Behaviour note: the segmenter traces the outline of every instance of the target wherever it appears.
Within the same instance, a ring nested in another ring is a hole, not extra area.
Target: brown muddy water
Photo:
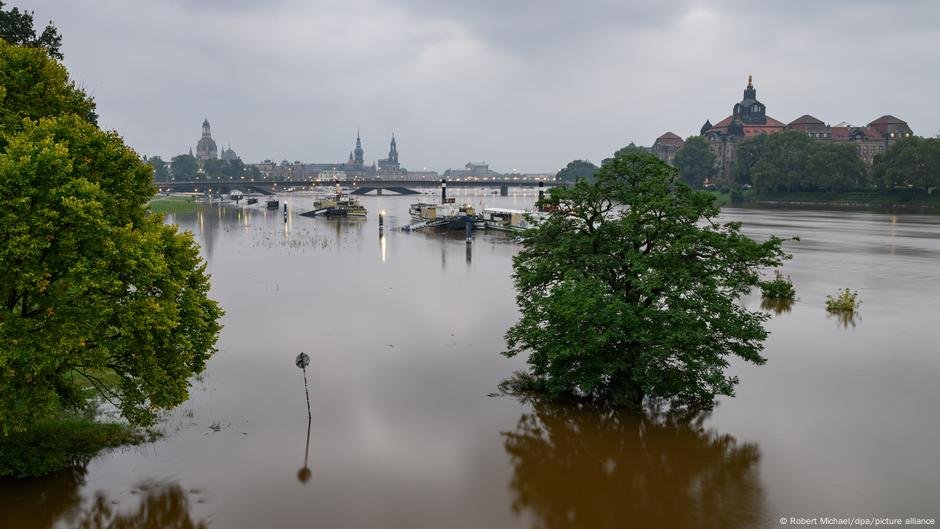
[[[732,366],[741,381],[735,398],[723,399],[711,415],[692,422],[524,402],[509,396],[493,396],[500,381],[525,362],[502,357],[504,332],[517,316],[510,274],[515,245],[504,235],[478,233],[469,248],[461,236],[400,232],[413,197],[364,197],[370,216],[366,221],[314,219],[297,216],[311,205],[311,195],[292,195],[287,224],[281,212],[212,206],[168,219],[195,233],[212,272],[212,294],[227,310],[218,353],[193,388],[191,400],[167,415],[161,426],[167,435],[154,443],[105,452],[84,467],[48,478],[0,484],[0,529],[68,527],[370,528],[635,527],[780,527],[780,519],[794,517],[939,518],[940,507],[940,216],[783,210],[725,210],[726,219],[741,220],[750,235],[801,236],[787,246],[795,257],[784,267],[796,284],[799,300],[770,320],[765,366]],[[860,291],[860,316],[852,320],[826,315],[824,298],[844,286]],[[473,203],[509,207],[530,206],[534,193],[498,198],[484,191],[454,191]],[[312,415],[309,432],[302,376],[293,359],[302,350],[312,357],[308,374]],[[378,210],[389,210],[385,237],[378,236]],[[759,297],[744,300],[759,309]]]

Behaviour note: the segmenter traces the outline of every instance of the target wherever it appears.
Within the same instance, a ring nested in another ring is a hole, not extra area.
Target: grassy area
[[[159,213],[183,213],[196,211],[197,205],[193,197],[188,196],[184,196],[170,195],[172,196],[157,197],[151,200],[148,204],[152,212]]]
[[[17,433],[4,437],[0,436],[0,475],[19,478],[46,475],[67,468],[83,464],[102,449],[128,444],[136,444],[144,441],[144,435],[127,425],[97,422],[92,418],[80,415],[64,414],[56,420],[39,425],[27,432]]]

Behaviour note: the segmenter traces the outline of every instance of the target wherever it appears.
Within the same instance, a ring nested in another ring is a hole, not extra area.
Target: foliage
[[[126,425],[110,423],[99,423],[90,418],[77,415],[69,415],[33,425],[28,431],[15,433],[0,437],[0,476],[22,477],[41,476],[83,464],[90,457],[102,449],[142,441],[142,436]]]
[[[602,160],[602,166],[607,164],[613,161],[618,157],[624,156],[628,154],[644,154],[649,152],[648,150],[632,142],[624,147],[618,150],[614,153],[613,157]]]
[[[51,21],[38,37],[34,28],[34,13],[30,11],[21,11],[14,6],[9,12],[4,10],[4,2],[0,0],[0,38],[9,43],[22,46],[42,49],[52,57],[61,60],[64,58],[60,51],[61,43],[61,37]]]
[[[822,191],[833,192],[868,188],[868,176],[865,166],[854,145],[845,143],[816,141],[800,131],[787,131],[771,135],[760,135],[743,140],[736,148],[736,159],[732,170],[736,184],[752,184],[761,194],[773,192]]]
[[[681,149],[676,153],[673,163],[679,170],[680,176],[685,183],[696,189],[701,189],[705,181],[714,177],[716,159],[710,148],[707,140],[701,136],[688,137]]]
[[[551,397],[575,396],[637,407],[648,401],[665,401],[678,406],[709,406],[716,395],[731,395],[737,379],[724,373],[730,355],[761,365],[766,360],[759,354],[767,334],[762,325],[768,315],[745,310],[737,300],[759,283],[761,267],[777,267],[786,257],[778,237],[759,244],[740,233],[740,223],[718,224],[719,211],[709,193],[696,192],[680,181],[675,170],[648,153],[632,153],[616,158],[598,171],[596,183],[581,181],[570,187],[552,189],[547,201],[551,211],[547,219],[522,235],[523,248],[512,262],[521,318],[507,333],[508,357],[527,351],[530,370]]]
[[[731,170],[733,183],[738,186],[753,185],[752,173],[754,168],[760,160],[763,148],[766,141],[770,136],[762,134],[758,134],[740,142],[735,146],[734,159]]]
[[[189,181],[195,180],[197,172],[199,168],[195,156],[188,154],[182,154],[172,158],[171,163],[171,171],[173,179]]]
[[[836,296],[827,295],[826,300],[826,309],[830,312],[854,312],[862,302],[858,298],[858,292],[846,288],[837,292]]]
[[[873,179],[883,189],[891,189],[911,187],[920,189],[927,194],[932,186],[940,186],[940,138],[907,137],[898,141],[893,145],[882,155],[877,155],[872,171]]]
[[[776,270],[774,279],[761,282],[760,285],[763,297],[767,298],[776,299],[792,300],[795,299],[796,293],[793,283],[789,276],[784,277],[781,271]]]
[[[188,377],[202,371],[215,346],[221,310],[207,295],[210,283],[193,237],[163,223],[159,215],[150,215],[145,206],[153,194],[151,170],[115,133],[105,133],[83,118],[93,106],[84,96],[59,99],[42,94],[78,94],[59,65],[44,55],[2,44],[2,57],[29,57],[29,64],[6,61],[0,69],[0,79],[31,77],[43,88],[35,101],[15,98],[18,106],[3,108],[5,122],[17,125],[5,130],[0,154],[0,303],[0,435],[21,432],[52,419],[62,409],[79,408],[86,402],[81,385],[90,383],[133,424],[150,424],[158,410],[178,405],[188,397]],[[111,371],[121,380],[114,389],[102,383],[98,374]],[[16,66],[34,68],[27,75],[9,70]]]
[[[159,182],[164,182],[169,180],[169,170],[166,163],[158,156],[153,156],[146,160],[149,165],[153,168],[154,181]]]
[[[212,179],[229,180],[239,179],[245,171],[243,162],[239,159],[229,160],[209,159],[204,161],[203,165],[203,169],[207,176]]]
[[[36,120],[42,117],[72,113],[84,118],[91,123],[96,123],[95,103],[68,78],[68,73],[62,65],[52,60],[41,50],[11,45],[0,40],[0,149],[6,144],[7,136],[22,130],[24,126],[23,119]]]
[[[586,160],[575,160],[568,163],[566,167],[559,171],[555,177],[559,180],[569,182],[575,182],[581,179],[592,181],[598,169],[594,164]]]

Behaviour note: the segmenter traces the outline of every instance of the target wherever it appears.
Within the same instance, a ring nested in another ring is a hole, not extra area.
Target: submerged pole
[[[305,368],[309,365],[310,360],[308,355],[302,352],[298,354],[295,360],[295,365],[303,370],[304,383],[305,391],[308,413],[308,419],[312,418],[311,417],[311,410],[310,406],[308,386]]]
[[[446,203],[447,193],[446,194],[447,188],[446,178],[442,178],[441,183],[441,202],[442,204]]]
[[[543,208],[542,202],[544,198],[544,183],[543,181],[539,181],[538,186],[538,202],[539,200],[538,210],[542,212]]]

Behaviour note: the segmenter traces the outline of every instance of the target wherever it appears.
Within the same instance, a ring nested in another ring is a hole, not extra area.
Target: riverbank
[[[167,196],[156,197],[151,200],[148,204],[151,210],[155,213],[181,213],[194,212],[197,208],[197,204],[194,198],[190,196],[172,195]]]
[[[26,432],[16,433],[0,438],[0,477],[18,478],[44,476],[74,466],[79,466],[104,449],[131,444],[138,444],[145,440],[145,435],[137,430],[125,424],[99,422],[90,417],[64,413],[54,420],[38,425]]]
[[[757,193],[752,190],[744,190],[734,197],[729,193],[711,192],[716,198],[716,206],[730,206],[728,205],[757,207],[764,206],[806,206],[892,209],[899,208],[926,209],[932,211],[940,211],[940,193],[935,192],[931,194],[902,192],[894,193],[886,193],[874,191],[828,192],[803,192]]]

